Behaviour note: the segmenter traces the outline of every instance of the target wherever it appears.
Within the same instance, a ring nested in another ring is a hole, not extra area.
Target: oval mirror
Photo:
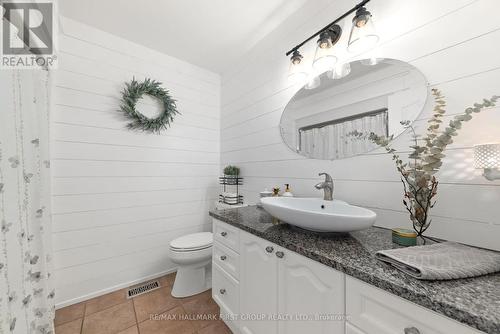
[[[391,59],[382,59],[373,64],[370,60],[362,60],[348,63],[332,71],[324,72],[314,84],[307,84],[296,93],[286,106],[281,118],[280,125],[281,136],[285,143],[294,151],[309,158],[330,160],[344,158],[362,154],[378,148],[364,136],[353,136],[354,132],[368,134],[372,132],[382,136],[397,138],[404,130],[402,121],[414,121],[424,108],[428,94],[428,84],[423,74],[415,67],[402,61]]]

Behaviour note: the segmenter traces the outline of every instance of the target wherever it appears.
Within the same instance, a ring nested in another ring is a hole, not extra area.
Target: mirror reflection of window
[[[322,123],[310,125],[299,129],[298,133],[299,151],[306,156],[313,158],[316,157],[325,157],[328,159],[339,159],[363,153],[375,149],[377,146],[366,137],[359,138],[352,135],[354,131],[362,133],[374,133],[380,136],[388,136],[388,115],[387,108],[382,109]]]
[[[281,119],[280,128],[283,140],[294,151],[306,157],[317,159],[339,159],[366,153],[374,150],[376,146],[365,138],[355,138],[350,135],[354,131],[367,134],[373,132],[379,135],[398,137],[404,130],[400,122],[405,120],[414,121],[422,111],[428,95],[428,84],[422,73],[412,65],[397,60],[385,59],[377,62],[363,60],[341,65],[338,71],[328,71],[319,76],[320,85],[313,89],[304,87],[297,92],[287,105]]]

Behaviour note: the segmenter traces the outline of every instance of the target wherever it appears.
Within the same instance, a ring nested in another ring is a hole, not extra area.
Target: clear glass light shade
[[[311,74],[308,78],[306,83],[304,87],[306,89],[314,89],[320,86],[321,82],[319,75],[315,74]]]
[[[376,65],[382,61],[384,59],[382,58],[371,57],[369,58],[360,60],[363,65],[372,66]]]
[[[500,144],[485,144],[481,145],[474,146],[474,162],[475,168],[481,169],[496,168],[500,168]]]
[[[318,73],[322,73],[329,70],[334,69],[338,59],[333,53],[333,47],[327,48],[321,48],[317,46],[313,62],[313,66],[314,70]]]
[[[376,30],[373,23],[373,19],[369,19],[365,24],[359,27],[357,25],[353,24],[351,31],[347,48],[349,52],[354,53],[361,53],[366,51],[372,48],[377,44],[379,40],[379,36],[377,35]]]
[[[318,47],[323,49],[327,49],[332,47],[333,46],[331,37],[330,36],[328,33],[324,34],[322,33],[317,43]]]
[[[343,64],[338,64],[334,69],[327,72],[327,76],[331,79],[340,79],[346,76],[351,72],[351,68],[350,63],[345,63]]]
[[[290,63],[288,79],[293,84],[304,84],[308,78],[308,74],[306,70],[304,62],[303,61],[299,63],[298,64]]]

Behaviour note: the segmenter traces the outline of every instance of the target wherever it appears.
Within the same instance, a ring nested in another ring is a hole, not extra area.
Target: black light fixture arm
[[[350,10],[345,13],[329,24],[299,44],[297,45],[286,53],[286,56],[288,56],[308,42],[332,26],[359,9],[360,8],[364,6],[369,2],[372,0],[364,0]]]

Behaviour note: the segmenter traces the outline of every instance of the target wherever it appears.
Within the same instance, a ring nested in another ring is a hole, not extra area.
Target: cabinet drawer
[[[212,274],[212,297],[221,308],[221,314],[226,318],[231,318],[239,314],[239,283],[229,275],[223,271],[223,269],[215,263],[213,263]]]
[[[215,242],[213,249],[213,261],[223,269],[237,280],[239,279],[239,254],[238,254],[229,248],[225,246],[218,242]]]
[[[351,277],[347,277],[346,282],[346,314],[350,323],[366,334],[405,334],[405,329],[415,328],[409,333],[430,334],[476,334],[483,333],[479,331],[446,317],[389,293],[360,281]],[[357,333],[353,329],[351,333]]]
[[[239,244],[239,229],[238,229],[220,221],[213,219],[213,226],[214,240],[219,242],[233,250],[233,251],[238,252]]]

